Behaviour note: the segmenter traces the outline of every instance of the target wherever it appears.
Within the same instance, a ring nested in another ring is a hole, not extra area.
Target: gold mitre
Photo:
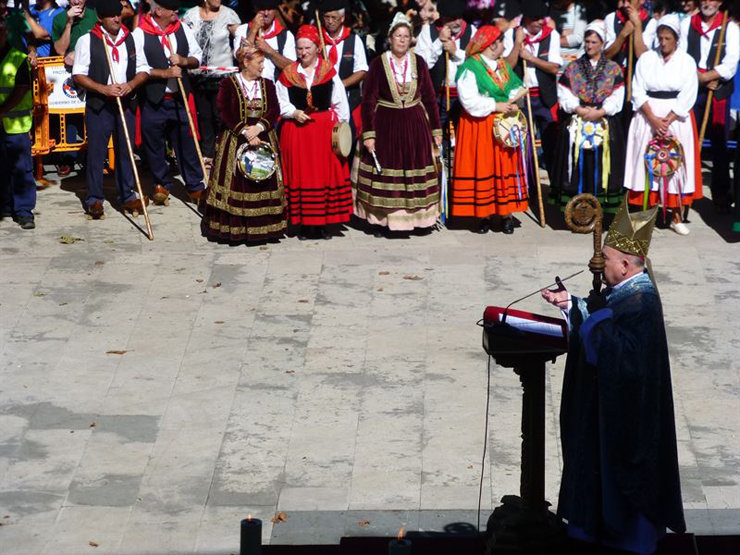
[[[646,257],[647,255],[658,211],[658,205],[648,210],[629,213],[626,200],[620,206],[608,231],[604,244],[625,253]]]

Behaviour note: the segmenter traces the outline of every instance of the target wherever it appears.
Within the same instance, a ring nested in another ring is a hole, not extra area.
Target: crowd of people
[[[203,214],[202,234],[213,241],[245,243],[279,238],[291,227],[300,238],[329,237],[354,214],[377,236],[409,231],[428,232],[441,222],[468,222],[478,233],[496,229],[510,235],[518,225],[514,215],[545,201],[563,207],[577,194],[593,193],[607,212],[614,212],[624,198],[637,207],[661,206],[667,226],[680,235],[689,234],[685,211],[702,193],[701,159],[712,160],[711,191],[716,211],[729,212],[740,187],[731,183],[729,140],[733,130],[730,103],[740,52],[740,35],[733,7],[718,0],[513,1],[473,0],[250,0],[202,0],[198,6],[175,0],[87,0],[37,0],[0,1],[0,55],[2,59],[0,157],[11,171],[2,173],[2,217],[13,217],[24,230],[34,228],[35,186],[29,133],[32,129],[31,73],[39,58],[61,55],[85,101],[84,121],[68,118],[66,136],[86,135],[87,150],[57,159],[59,175],[65,177],[77,163],[85,167],[85,210],[93,220],[104,217],[103,171],[109,138],[114,136],[116,203],[123,211],[142,212],[149,202],[167,206],[175,182],[169,159],[174,158],[187,194]],[[137,191],[134,150],[153,178],[146,195]],[[547,173],[549,187],[542,196],[540,169]],[[253,171],[255,163],[268,169],[267,174]],[[711,145],[702,152],[701,138]]]

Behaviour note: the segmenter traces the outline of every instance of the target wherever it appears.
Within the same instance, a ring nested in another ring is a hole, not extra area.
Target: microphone
[[[556,285],[560,288],[564,289],[563,282],[568,280],[584,272],[585,269],[574,273],[562,279],[558,276],[555,277],[555,282],[548,285],[540,288],[520,298],[513,301],[508,305],[504,309],[501,320],[501,324],[505,323],[508,310],[511,306],[534,295],[538,293],[543,289],[547,289],[555,285]]]

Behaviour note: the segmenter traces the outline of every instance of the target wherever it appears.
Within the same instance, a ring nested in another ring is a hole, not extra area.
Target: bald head
[[[644,271],[644,259],[639,256],[623,252],[605,245],[602,250],[605,262],[604,277],[607,285],[614,286],[627,279]]]

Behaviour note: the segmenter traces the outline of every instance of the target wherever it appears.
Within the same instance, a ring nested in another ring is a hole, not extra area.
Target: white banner
[[[77,90],[74,86],[71,73],[64,65],[44,66],[47,84],[49,85],[48,105],[51,113],[61,112],[84,111],[85,107],[84,97],[81,98]]]

